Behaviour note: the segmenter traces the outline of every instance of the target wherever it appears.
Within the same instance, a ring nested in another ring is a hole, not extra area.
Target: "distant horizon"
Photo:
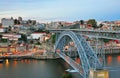
[[[73,22],[82,20],[86,21],[90,19],[84,19],[86,20],[82,19],[76,20],[71,21],[63,20],[58,19],[58,20],[44,21],[43,20],[42,18],[39,18],[40,20],[33,18],[24,18],[22,17],[23,20],[30,20],[28,19],[33,20],[35,20],[40,23],[47,23],[60,21],[69,22]],[[91,19],[95,19],[97,21],[120,21],[120,19],[112,20],[98,20],[94,18],[89,18]],[[9,17],[2,17],[8,19],[9,19],[13,16]],[[18,19],[18,17],[15,18],[14,16],[13,19]],[[1,19],[3,18],[0,18],[0,22],[1,24]],[[21,17],[20,15],[19,17]]]
[[[36,1],[32,0],[0,0],[0,19],[3,18],[10,18],[11,16],[15,18],[16,18],[20,16],[24,18],[22,19],[35,19],[40,22],[46,22],[55,21],[59,21],[59,20],[71,22],[79,20],[84,20],[95,19],[101,21],[107,21],[120,20],[120,9],[119,11],[120,4],[120,0],[87,0],[34,0]]]

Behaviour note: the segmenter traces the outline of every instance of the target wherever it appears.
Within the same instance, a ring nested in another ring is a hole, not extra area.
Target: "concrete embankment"
[[[42,54],[39,54],[33,55],[32,58],[37,59],[56,59],[60,57],[58,56],[53,52],[47,52],[41,55]]]
[[[29,55],[14,55],[4,56],[0,56],[1,59],[46,59],[44,60],[49,59],[54,59],[59,58],[55,53],[51,52],[47,52],[41,55],[38,51],[38,53]]]
[[[27,59],[32,59],[32,57],[30,56],[1,56],[0,59],[24,59],[29,58]]]

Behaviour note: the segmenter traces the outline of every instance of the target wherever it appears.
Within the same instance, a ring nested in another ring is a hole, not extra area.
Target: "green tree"
[[[15,26],[16,24],[20,24],[20,21],[16,19],[14,21]]]
[[[20,21],[18,20],[17,24],[20,24]]]
[[[62,28],[63,26],[63,25],[60,21],[59,24]]]
[[[99,28],[100,28],[104,25],[102,24],[103,23],[99,24]]]
[[[80,24],[83,25],[84,24],[84,20],[80,20]]]
[[[39,29],[34,32],[45,32],[43,30],[39,28]]]
[[[14,21],[15,26],[18,22],[18,20],[16,18]]]
[[[55,42],[56,35],[55,34],[51,36],[52,43],[54,44]]]
[[[102,40],[106,43],[110,41],[112,39],[104,39]]]
[[[1,39],[1,42],[6,43],[7,41],[7,39]]]
[[[12,27],[10,25],[8,28],[8,31],[11,31],[12,29]]]
[[[2,38],[2,34],[0,34],[0,38]]]
[[[89,19],[87,23],[87,25],[90,25],[94,28],[98,28],[97,23],[95,19]]]
[[[2,37],[1,33],[0,36],[0,42],[2,38]]]
[[[104,43],[106,43],[110,41],[111,39],[100,38],[101,41],[102,39]]]
[[[32,23],[32,19],[31,21],[29,18],[28,23]]]
[[[32,25],[32,20],[29,19],[28,22],[29,25]]]
[[[25,34],[21,34],[21,39],[25,42],[27,42],[27,36]]]
[[[42,45],[41,44],[40,42],[38,42],[34,44],[38,45]]]
[[[45,31],[48,35],[50,33],[49,30],[45,30]]]
[[[33,24],[34,25],[36,25],[36,21],[34,19]]]

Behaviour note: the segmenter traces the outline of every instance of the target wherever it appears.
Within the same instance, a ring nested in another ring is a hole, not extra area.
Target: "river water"
[[[62,60],[61,59],[57,60],[39,60],[25,59],[18,61],[14,60],[6,59],[4,63],[0,63],[0,78],[62,78],[63,74],[67,72],[64,71],[67,70],[69,67],[70,69],[70,66]],[[79,78],[79,74],[75,73],[71,75],[74,77],[72,78]]]
[[[20,60],[18,61],[10,59],[9,60],[7,59],[2,63],[0,63],[0,78],[62,78],[63,75],[67,73],[64,71],[70,68],[71,68],[68,64],[61,59],[55,60],[40,60],[26,59]],[[109,69],[110,78],[120,78],[120,55],[108,55],[107,54],[106,59],[105,65],[107,69]],[[80,75],[77,73],[71,73],[72,77],[73,78],[80,78]]]

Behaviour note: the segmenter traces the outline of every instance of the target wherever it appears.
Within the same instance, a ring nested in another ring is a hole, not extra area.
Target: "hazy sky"
[[[79,19],[87,20],[93,18],[97,20],[120,20],[120,0],[0,0],[0,19],[4,17],[10,18],[11,16],[15,18],[19,16],[23,17],[23,19],[37,19],[39,21],[58,21],[56,20],[70,21],[81,20]]]

